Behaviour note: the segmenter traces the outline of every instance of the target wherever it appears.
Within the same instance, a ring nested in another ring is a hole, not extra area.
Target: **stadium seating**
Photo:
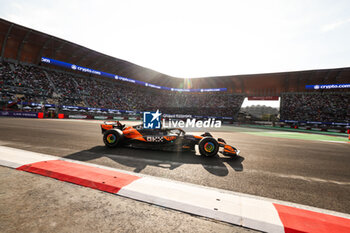
[[[306,121],[329,122],[350,122],[350,97],[349,93],[345,92],[328,92],[323,92],[299,93],[286,93],[282,94],[280,114],[280,118],[284,120]]]
[[[8,101],[41,103],[88,107],[138,111],[150,111],[158,109],[163,113],[174,114],[185,114],[205,116],[236,116],[245,96],[225,93],[187,93],[159,90],[132,84],[126,84],[111,80],[100,79],[32,66],[27,66],[9,63],[0,64],[0,94],[2,103],[7,103]],[[350,122],[350,96],[348,92],[334,92],[324,91],[322,92],[296,93],[283,93],[281,100],[280,119],[286,120],[330,122]]]
[[[223,116],[232,117],[237,114],[244,99],[244,95],[239,95],[224,93],[181,93],[162,90],[156,90],[152,88],[130,84],[125,84],[112,80],[99,79],[91,77],[71,74],[55,70],[42,69],[37,67],[31,66],[16,65],[8,63],[0,66],[1,71],[0,74],[1,102],[6,102],[20,98],[22,102],[51,103],[58,105],[64,105],[88,107],[116,109],[120,110],[147,111],[159,109],[161,112],[171,114],[187,114],[205,116]]]

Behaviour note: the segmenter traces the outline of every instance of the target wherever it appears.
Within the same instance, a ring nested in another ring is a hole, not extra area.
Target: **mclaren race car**
[[[214,139],[211,134],[207,132],[199,136],[188,134],[187,135],[183,129],[177,128],[145,129],[142,124],[128,127],[126,127],[118,121],[111,122],[105,122],[101,124],[101,128],[105,145],[112,148],[122,146],[135,148],[148,149],[167,151],[195,151],[195,145],[198,145],[200,154],[203,156],[215,156],[219,151],[220,146],[223,150],[219,152],[225,155],[234,157],[239,154],[239,150],[232,146],[226,144],[226,143],[222,138]]]

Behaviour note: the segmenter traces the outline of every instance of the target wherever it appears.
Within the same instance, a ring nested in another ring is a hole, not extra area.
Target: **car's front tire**
[[[123,138],[123,134],[120,130],[116,130],[114,129],[112,130],[108,130],[104,133],[103,137],[103,141],[106,146],[112,148],[117,147],[120,143]]]
[[[218,154],[219,149],[219,145],[217,141],[214,138],[210,137],[205,137],[201,139],[198,144],[199,148],[199,151],[202,156],[211,157]]]

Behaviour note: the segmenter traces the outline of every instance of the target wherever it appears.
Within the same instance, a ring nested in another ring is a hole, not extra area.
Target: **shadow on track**
[[[218,155],[209,158],[201,156],[197,153],[185,152],[168,152],[149,150],[145,150],[129,148],[116,148],[112,149],[104,146],[96,146],[89,149],[65,156],[65,158],[82,161],[86,161],[95,160],[104,157],[109,158],[109,159],[122,165],[134,168],[133,172],[140,172],[148,166],[152,166],[172,170],[177,168],[184,164],[201,164],[209,173],[219,176],[226,176],[229,172],[226,164],[238,172],[243,171],[243,163],[244,157],[238,156],[234,158],[226,157],[221,157]],[[113,166],[113,164],[104,164],[102,165]]]

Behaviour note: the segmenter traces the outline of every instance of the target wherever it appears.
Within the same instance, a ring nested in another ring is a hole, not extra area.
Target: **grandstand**
[[[81,77],[60,71],[43,69],[32,66],[26,66],[18,64],[8,63],[0,65],[1,73],[0,80],[2,87],[2,100],[7,101],[17,101],[35,103],[53,104],[56,106],[78,106],[82,107],[138,111],[146,111],[158,109],[170,114],[189,114],[193,115],[210,116],[215,108],[217,116],[233,116],[238,112],[243,100],[243,96],[230,93],[217,94],[209,93],[181,93],[157,90],[150,90],[150,88],[140,87],[133,84],[129,85],[121,84],[113,80],[105,80],[92,77]]]
[[[76,44],[1,19],[0,24],[0,49],[1,53],[0,76],[1,107],[22,110],[25,105],[38,104],[46,104],[47,108],[55,107],[57,111],[67,110],[68,106],[75,107],[85,112],[92,109],[96,109],[111,113],[112,110],[139,112],[160,109],[163,113],[174,114],[185,114],[195,116],[208,116],[236,118],[245,96],[281,96],[281,102],[280,115],[282,120],[350,123],[350,94],[343,89],[331,90],[313,90],[305,89],[305,85],[350,83],[350,68],[344,68],[276,73],[211,77],[192,79],[189,87],[185,79],[173,77],[92,50]],[[75,70],[51,65],[40,61],[44,56],[57,60],[143,82],[175,89],[181,88],[202,89],[227,88],[226,92],[181,92],[165,90],[160,90],[150,87],[107,78],[91,73],[85,73]]]

